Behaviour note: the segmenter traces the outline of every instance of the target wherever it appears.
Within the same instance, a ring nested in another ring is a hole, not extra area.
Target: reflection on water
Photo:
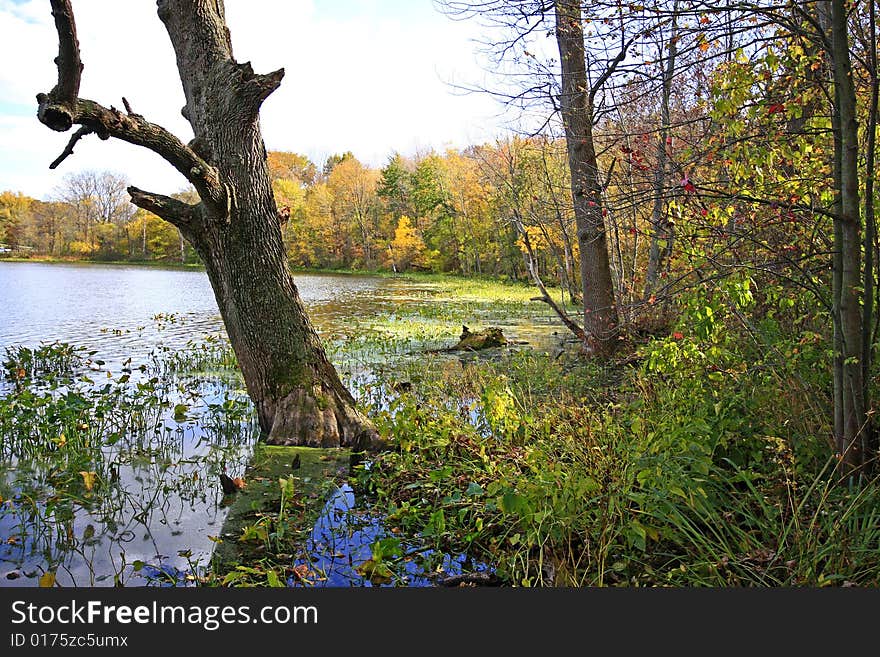
[[[249,413],[229,419],[223,401],[247,400],[240,383],[204,376],[196,378],[155,370],[163,360],[224,331],[207,275],[203,272],[124,266],[0,262],[0,360],[6,347],[63,341],[94,351],[88,374],[96,387],[125,378],[131,388],[155,377],[154,406],[148,425],[134,431],[129,425],[121,441],[94,446],[83,472],[95,471],[94,490],[85,490],[78,468],[55,471],[44,460],[2,450],[0,468],[0,586],[36,586],[44,572],[55,572],[57,584],[68,586],[142,585],[156,582],[158,572],[188,572],[208,562],[226,515],[217,476],[224,466],[233,477],[244,472],[257,432]],[[367,296],[382,280],[366,277],[309,275],[294,277],[305,303],[311,308],[327,306],[331,316],[342,316],[344,308]],[[12,384],[0,380],[0,396],[10,393]]]
[[[420,548],[411,541],[398,541],[383,527],[382,518],[355,504],[355,496],[351,487],[346,484],[337,489],[325,505],[305,547],[306,556],[295,561],[297,566],[305,567],[303,577],[290,577],[288,586],[332,587],[395,586],[425,587],[434,585],[433,576],[457,575],[463,572],[484,572],[490,569],[484,564],[473,561],[464,555],[436,554],[433,550]],[[386,539],[391,539],[395,551],[387,575],[378,574],[379,568],[365,570],[364,563],[377,562],[372,547]]]
[[[231,476],[242,475],[257,434],[241,383],[203,374],[198,378],[155,369],[161,360],[223,333],[223,325],[205,272],[124,266],[0,262],[0,358],[5,347],[63,341],[94,351],[92,376],[96,386],[109,378],[134,388],[154,377],[156,414],[147,426],[125,430],[123,438],[94,446],[91,466],[57,473],[42,460],[0,451],[0,586],[36,586],[44,572],[55,572],[58,585],[97,586],[185,583],[193,571],[206,566],[226,515],[217,476],[225,466]],[[404,304],[426,310],[429,328],[436,309],[430,289],[410,282],[366,276],[298,275],[294,277],[311,318],[349,382],[364,391],[378,361],[437,346],[450,337],[441,312],[436,319],[437,331],[384,342],[383,331],[354,335],[353,324],[380,313],[392,314]],[[430,585],[429,574],[481,570],[481,564],[466,564],[463,557],[435,554],[389,536],[377,518],[355,506],[352,489],[343,487],[328,501],[305,550],[309,556],[298,563],[309,575],[290,585],[337,586]],[[489,321],[502,327],[510,339],[534,343],[553,341],[550,317],[493,319],[474,309],[474,326]],[[390,577],[362,570],[378,542],[392,552],[382,558],[394,566]],[[11,392],[11,384],[0,381],[0,397]],[[236,400],[246,407],[247,413],[233,413]],[[94,473],[95,489],[84,485]]]
[[[5,498],[0,509],[0,586],[35,586],[44,572],[55,572],[55,581],[62,586],[142,585],[148,582],[141,571],[145,564],[191,569],[208,562],[213,546],[210,536],[219,536],[225,516],[217,475],[224,467],[233,473],[243,472],[258,431],[249,417],[235,416],[222,424],[209,407],[221,407],[229,398],[228,387],[205,381],[188,381],[187,389],[196,389],[205,406],[191,409],[192,418],[175,418],[174,408],[183,398],[169,387],[162,390],[161,414],[146,428],[127,431],[125,437],[114,444],[97,445],[84,471],[65,471],[63,462],[46,466],[46,459],[14,458],[10,468],[0,468],[0,490]],[[94,477],[87,488],[82,485],[90,468]]]
[[[35,346],[44,341],[62,341],[96,350],[98,357],[114,365],[131,356],[142,357],[160,344],[173,348],[183,346],[187,341],[225,332],[206,272],[120,265],[0,262],[0,349],[13,344]],[[330,319],[342,312],[348,302],[364,297],[382,281],[378,278],[311,274],[293,277],[306,306],[330,304],[327,311]]]

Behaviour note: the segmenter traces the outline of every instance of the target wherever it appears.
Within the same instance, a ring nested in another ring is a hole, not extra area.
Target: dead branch
[[[239,95],[252,113],[256,115],[265,99],[279,87],[286,71],[282,68],[267,74],[255,74],[249,62],[238,66],[243,78],[237,88]]]
[[[112,137],[152,150],[174,166],[196,189],[201,197],[217,215],[225,218],[229,210],[228,187],[222,184],[218,171],[166,129],[132,112],[129,103],[123,99],[127,115],[112,107],[108,109],[96,102],[78,97],[82,66],[73,13],[70,0],[50,0],[59,40],[59,54],[55,61],[58,68],[58,83],[49,94],[41,93],[37,95],[39,121],[54,131],[65,132],[75,124],[83,126],[71,139],[61,156],[54,161],[51,168],[55,168],[72,153],[73,147],[82,136],[94,131],[102,140]]]
[[[50,165],[49,169],[56,169],[69,155],[73,154],[73,149],[77,142],[83,137],[94,132],[92,129],[86,126],[81,126],[72,136],[64,150]]]
[[[60,104],[73,104],[78,97],[80,83],[83,66],[80,58],[79,47],[70,0],[51,0],[52,13],[59,36],[59,54],[55,60],[58,70],[58,82],[50,94]]]
[[[185,233],[194,226],[199,216],[200,205],[192,205],[164,195],[145,191],[130,185],[127,190],[131,198],[132,203],[145,210],[149,211],[179,228]]]

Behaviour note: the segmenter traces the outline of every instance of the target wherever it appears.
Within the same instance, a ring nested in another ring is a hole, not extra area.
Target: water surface
[[[35,586],[43,572],[52,571],[63,586],[140,585],[155,582],[157,573],[187,573],[207,565],[227,514],[217,477],[224,467],[231,476],[242,475],[258,433],[250,413],[237,412],[250,405],[239,380],[153,370],[157,359],[225,334],[206,272],[123,265],[20,263],[0,262],[0,359],[7,347],[63,341],[94,351],[89,376],[98,384],[152,385],[160,405],[143,421],[143,427],[95,453],[98,463],[113,464],[103,475],[101,496],[81,491],[77,504],[58,502],[53,487],[83,483],[77,480],[59,483],[41,461],[8,456],[0,465],[0,586]],[[368,276],[297,274],[294,279],[313,322],[348,380],[371,376],[371,369],[385,360],[424,356],[423,348],[449,345],[449,324],[430,284]],[[352,490],[343,488],[330,498],[309,542],[310,566],[328,575],[322,585],[367,585],[353,565],[369,557],[369,545],[384,535],[380,522],[353,523],[345,510],[354,505]],[[475,306],[473,326],[495,323],[510,339],[549,344],[555,322],[538,303],[536,312],[500,317],[483,315]],[[396,323],[399,310],[402,328],[408,326],[407,311],[420,311],[419,334],[403,340],[386,340],[381,323]],[[429,584],[421,571],[407,566],[408,585]],[[460,555],[445,565],[452,572],[462,565]],[[0,396],[9,393],[11,384],[0,381]],[[370,329],[373,317],[381,317],[379,331]]]
[[[118,463],[102,482],[101,496],[80,490],[77,504],[57,499],[55,487],[69,488],[78,481],[59,483],[41,462],[12,455],[0,467],[0,586],[34,586],[45,571],[55,572],[57,584],[68,586],[135,585],[147,583],[152,568],[191,570],[206,565],[226,514],[217,476],[225,467],[230,475],[242,475],[258,432],[251,417],[211,411],[211,406],[248,402],[239,382],[194,376],[167,376],[150,369],[154,354],[171,354],[210,337],[223,335],[225,330],[205,271],[114,265],[22,263],[0,262],[0,357],[14,344],[35,348],[42,343],[67,342],[93,351],[88,374],[97,386],[127,378],[129,385],[154,379],[155,397],[162,402],[141,431],[128,433],[122,441],[95,452],[98,463]],[[373,277],[298,274],[295,279],[304,303],[316,317],[326,308],[325,327],[342,314],[340,309],[367,303],[384,280]],[[186,415],[175,414],[175,405],[186,403]],[[0,396],[11,391],[9,382],[0,384]]]
[[[204,271],[121,265],[0,262],[0,349],[13,344],[36,346],[42,341],[63,341],[97,350],[99,358],[109,362],[145,355],[159,343],[171,348],[181,347],[190,340],[225,332],[208,277]],[[306,307],[327,305],[331,315],[337,306],[351,300],[368,299],[383,280],[375,277],[308,274],[294,277]]]

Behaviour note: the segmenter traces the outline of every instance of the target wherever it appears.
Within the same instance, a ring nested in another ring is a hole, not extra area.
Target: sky
[[[261,125],[267,149],[303,152],[319,165],[330,155],[350,150],[367,165],[382,166],[394,151],[407,155],[489,141],[507,132],[502,106],[487,94],[463,94],[456,86],[486,86],[488,77],[474,41],[481,37],[478,23],[452,20],[437,9],[432,0],[225,0],[227,22],[231,31],[234,55],[239,62],[250,61],[257,72],[268,72],[284,66],[286,74],[281,86],[262,106]],[[155,154],[115,140],[99,141],[93,134],[81,140],[72,155],[53,171],[47,167],[65,147],[71,133],[54,133],[36,120],[36,93],[49,91],[56,82],[57,37],[47,0],[0,0],[0,131],[0,190],[18,191],[47,201],[58,192],[66,175],[85,170],[112,170],[142,189],[169,194],[187,187],[185,179]],[[124,95],[134,111],[171,131],[187,143],[193,131],[179,113],[184,101],[171,44],[156,11],[155,0],[74,0],[73,4],[84,67],[80,96],[121,108]]]

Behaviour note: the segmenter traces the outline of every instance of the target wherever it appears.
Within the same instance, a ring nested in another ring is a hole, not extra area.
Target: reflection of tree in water
[[[77,386],[77,403],[87,400],[99,408],[87,439],[77,444],[75,458],[69,458],[63,450],[34,449],[34,437],[0,422],[3,461],[0,490],[4,499],[0,507],[0,565],[4,585],[33,585],[43,572],[54,572],[60,584],[82,586],[147,583],[138,573],[145,563],[157,562],[191,566],[210,556],[212,546],[207,537],[213,524],[218,535],[225,514],[215,476],[225,467],[232,471],[243,471],[256,437],[249,403],[233,393],[232,385],[220,377],[210,379],[173,374],[162,381],[132,374],[102,387],[88,379],[51,389],[37,382],[32,385],[45,408],[64,403],[64,395]],[[26,433],[55,431],[56,448],[58,431],[49,412],[42,427],[29,428]]]
[[[325,505],[305,546],[304,554],[296,561],[295,566],[304,566],[306,575],[288,580],[288,585],[325,587],[400,586],[417,587],[432,586],[436,579],[466,572],[488,572],[490,568],[486,564],[475,562],[464,554],[445,554],[418,544],[418,537],[412,540],[401,540],[386,530],[381,516],[357,503],[351,486],[345,484],[337,489]]]

